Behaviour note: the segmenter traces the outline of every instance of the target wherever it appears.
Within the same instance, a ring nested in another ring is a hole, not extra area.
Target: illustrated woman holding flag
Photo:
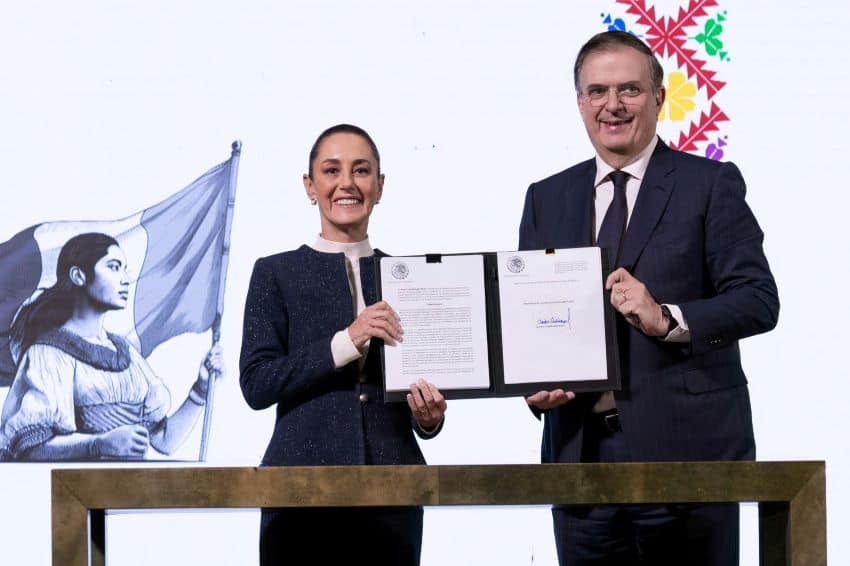
[[[13,352],[17,362],[17,372],[0,415],[0,459],[19,460],[119,460],[144,458],[150,446],[162,454],[169,454],[182,444],[202,413],[210,374],[221,375],[221,349],[216,345],[206,355],[197,379],[187,398],[170,417],[170,391],[138,351],[122,337],[105,331],[103,321],[108,312],[125,308],[129,298],[129,282],[125,255],[114,238],[101,233],[88,233],[74,236],[61,248],[57,264],[57,282],[20,311],[11,329]]]

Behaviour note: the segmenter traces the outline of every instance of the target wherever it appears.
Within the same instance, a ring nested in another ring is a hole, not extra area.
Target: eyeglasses
[[[598,107],[604,106],[608,101],[610,97],[610,93],[613,91],[618,101],[624,104],[637,104],[639,100],[647,91],[642,88],[639,84],[631,83],[609,87],[603,86],[592,86],[588,88],[586,92],[582,93],[582,96],[591,106]]]

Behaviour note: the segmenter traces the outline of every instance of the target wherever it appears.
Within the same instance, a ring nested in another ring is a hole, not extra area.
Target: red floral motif
[[[714,103],[712,103],[709,112],[701,114],[699,122],[691,124],[689,131],[681,133],[678,143],[671,144],[671,147],[682,151],[689,152],[697,151],[697,143],[708,140],[708,134],[718,130],[717,122],[728,121],[727,115]]]
[[[695,57],[696,50],[686,48],[687,34],[683,28],[696,25],[696,18],[707,15],[707,8],[718,6],[717,0],[690,0],[686,9],[681,7],[677,18],[657,17],[654,6],[647,6],[646,0],[615,0],[627,7],[627,12],[637,17],[637,23],[648,27],[647,41],[653,51],[664,57],[674,57],[678,65],[686,70],[689,78],[695,79],[699,87],[705,87],[710,99],[726,84],[714,78],[715,72],[704,68],[706,62]]]

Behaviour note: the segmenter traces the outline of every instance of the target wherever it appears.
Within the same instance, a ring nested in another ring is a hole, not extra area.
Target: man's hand
[[[627,322],[648,336],[657,337],[667,336],[668,322],[663,315],[660,305],[656,302],[643,283],[634,277],[625,268],[618,268],[607,277],[605,289],[611,291],[610,301],[613,307],[624,316]]]
[[[556,389],[552,391],[540,391],[526,398],[528,405],[532,406],[542,411],[545,411],[563,405],[575,398],[575,393],[570,391],[565,392],[563,389]]]

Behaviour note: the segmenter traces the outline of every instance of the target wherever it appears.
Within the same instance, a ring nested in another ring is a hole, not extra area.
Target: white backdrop
[[[610,13],[634,21],[615,0],[293,1],[202,2],[55,0],[5,5],[0,18],[0,184],[5,205],[0,208],[0,242],[33,223],[58,219],[115,219],[162,200],[229,155],[231,140],[243,140],[223,332],[228,377],[218,390],[209,462],[214,465],[256,465],[272,430],[273,411],[253,412],[243,403],[237,381],[242,307],[254,259],[313,240],[319,228],[316,208],[310,207],[301,187],[309,146],[323,128],[342,121],[364,126],[379,144],[387,183],[370,228],[371,242],[391,254],[514,249],[525,188],[532,182],[592,155],[575,106],[571,68],[576,49],[592,34],[605,29],[601,16]],[[766,250],[779,286],[782,309],[777,330],[741,344],[752,395],[759,458],[827,460],[830,563],[849,563],[850,453],[842,433],[847,425],[844,332],[847,268],[844,262],[847,136],[850,59],[844,38],[849,9],[843,0],[826,1],[806,10],[799,3],[722,0],[710,13],[726,12],[722,38],[731,60],[711,65],[727,85],[717,96],[730,120],[722,125],[726,158],[739,164],[749,185],[748,200],[766,232]],[[113,564],[250,564],[256,560],[257,512],[122,514],[109,517],[109,558]],[[548,509],[428,509],[422,564],[556,564]],[[520,399],[451,402],[443,434],[422,446],[431,464],[536,463],[541,430]],[[49,465],[0,465],[0,563],[49,564]],[[179,387],[189,387],[210,337],[189,335],[164,344],[152,357],[152,365]],[[745,505],[743,564],[756,564],[755,507]],[[685,1],[655,1],[657,13],[674,15]],[[196,458],[197,437],[178,456]]]

